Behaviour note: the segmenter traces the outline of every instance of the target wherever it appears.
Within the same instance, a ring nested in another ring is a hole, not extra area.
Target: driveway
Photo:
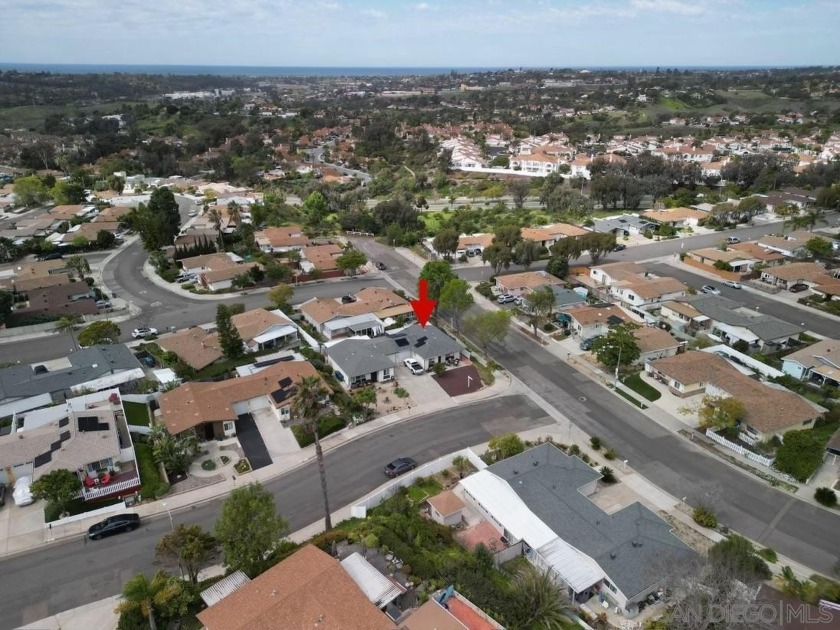
[[[271,464],[272,460],[265,443],[261,435],[254,419],[251,414],[238,415],[237,426],[237,438],[253,470],[265,467]]]
[[[434,381],[445,391],[448,396],[453,397],[477,391],[482,387],[479,374],[475,366],[470,364],[459,368],[449,369],[440,376],[433,376]]]
[[[252,415],[257,428],[262,439],[272,460],[276,462],[282,458],[296,454],[300,451],[300,447],[291,429],[283,426],[275,414],[269,409],[255,410]]]
[[[403,365],[398,365],[395,372],[396,379],[403,388],[407,390],[413,403],[413,406],[422,406],[431,403],[436,403],[440,398],[442,394],[441,389],[433,379],[431,373],[427,372],[418,375],[412,374],[410,370]]]

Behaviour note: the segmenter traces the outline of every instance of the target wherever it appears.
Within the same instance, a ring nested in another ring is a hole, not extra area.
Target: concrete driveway
[[[282,426],[280,421],[270,409],[256,410],[251,414],[261,437],[271,458],[275,462],[280,462],[282,458],[294,455],[301,450],[291,429]]]
[[[272,464],[272,459],[255,421],[251,414],[244,414],[239,416],[236,424],[237,430],[237,438],[253,470],[266,467]]]
[[[395,376],[400,386],[407,390],[409,394],[414,406],[421,406],[439,401],[441,396],[448,396],[434,380],[431,372],[415,375],[404,365],[398,365],[395,372]]]

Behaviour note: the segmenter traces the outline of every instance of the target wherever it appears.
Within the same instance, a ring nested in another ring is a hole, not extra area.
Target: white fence
[[[739,439],[744,442],[752,446],[754,446],[760,442],[757,439],[750,436],[743,432],[739,432]]]
[[[139,434],[146,435],[150,434],[152,430],[150,426],[133,425],[129,424],[128,427],[130,433],[135,433]]]
[[[126,490],[140,487],[140,480],[139,475],[135,475],[134,477],[118,482],[92,488],[84,488],[82,492],[85,500],[89,500],[117,493]]]
[[[706,436],[721,445],[740,454],[741,455],[766,467],[771,468],[775,460],[770,458],[765,457],[751,451],[735,443],[730,441],[711,430],[712,429],[706,429]]]
[[[121,399],[125,402],[132,402],[144,404],[147,404],[153,400],[157,399],[160,395],[159,391],[151,394],[121,394]]]
[[[57,526],[79,521],[89,518],[120,512],[126,510],[126,504],[123,502],[112,505],[95,510],[60,519],[44,525],[45,529],[49,529],[51,525],[53,526]]]
[[[403,475],[364,497],[351,508],[351,516],[365,518],[368,509],[372,508],[399,492],[400,488],[411,486],[417,478],[432,475],[451,467],[454,459],[458,456],[463,456],[475,467],[481,470],[487,466],[473,450],[468,448],[444,456],[421,466]]]

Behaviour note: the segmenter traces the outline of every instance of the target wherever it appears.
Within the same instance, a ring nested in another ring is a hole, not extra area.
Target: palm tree
[[[237,228],[240,224],[241,218],[241,209],[239,205],[234,201],[230,201],[227,206],[228,216],[231,222],[236,224]]]
[[[122,599],[114,610],[118,613],[131,612],[139,610],[143,617],[148,618],[151,630],[158,630],[155,618],[155,609],[160,610],[175,597],[181,593],[182,587],[181,583],[175,580],[163,571],[158,571],[150,582],[143,573],[139,573],[125,583],[122,595]]]
[[[77,350],[78,346],[75,338],[74,331],[81,322],[81,317],[76,314],[71,314],[63,317],[57,321],[54,330],[59,333],[68,332],[71,337],[73,350]]]
[[[529,564],[517,573],[513,586],[514,597],[522,617],[518,626],[524,628],[539,630],[563,630],[571,620],[571,606],[566,591],[555,580],[549,570],[542,571]]]
[[[220,243],[220,247],[223,251],[222,224],[223,218],[221,212],[218,207],[214,206],[207,212],[207,218],[216,230],[218,237],[218,242]]]
[[[790,566],[784,566],[781,573],[776,578],[781,586],[781,590],[786,594],[793,597],[800,597],[802,592],[803,585],[796,577]]]
[[[323,400],[329,393],[318,376],[309,376],[301,379],[297,385],[297,391],[291,406],[293,416],[299,420],[304,429],[313,435],[324,504],[325,518],[325,530],[332,529],[324,458],[319,436],[320,414],[324,406]]]

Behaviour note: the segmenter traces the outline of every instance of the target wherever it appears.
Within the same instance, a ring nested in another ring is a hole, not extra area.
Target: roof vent
[[[613,552],[610,553],[610,558],[613,559],[615,559],[616,558],[616,554]]]
[[[536,461],[533,461],[532,465],[536,467],[537,465],[538,467],[539,462],[535,460]]]
[[[514,475],[518,475],[519,471],[517,469],[513,469],[513,471],[512,471]]]

